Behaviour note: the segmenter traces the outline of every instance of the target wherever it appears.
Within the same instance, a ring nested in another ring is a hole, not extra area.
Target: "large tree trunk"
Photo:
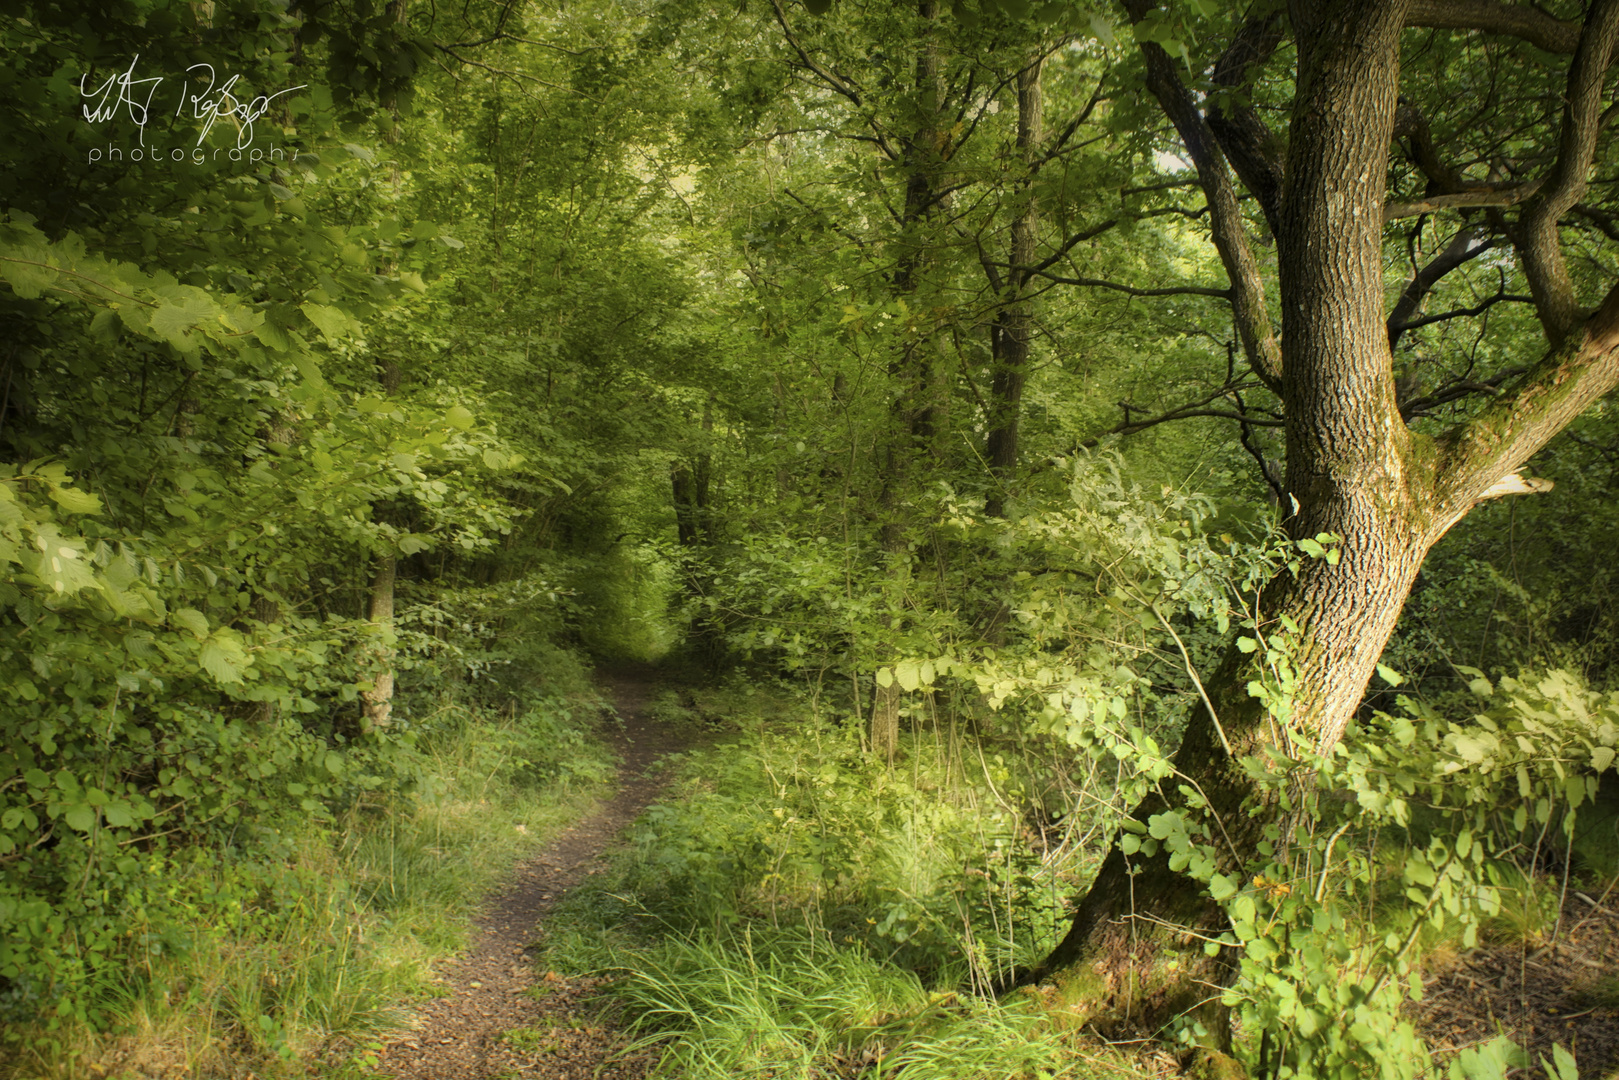
[[[1196,789],[1207,801],[1227,873],[1253,861],[1263,828],[1281,817],[1245,775],[1240,759],[1268,749],[1290,756],[1301,750],[1327,751],[1341,738],[1400,614],[1416,574],[1432,545],[1480,499],[1528,489],[1514,473],[1547,439],[1619,380],[1619,288],[1589,320],[1551,336],[1552,352],[1481,413],[1436,440],[1407,430],[1396,404],[1384,309],[1382,231],[1388,147],[1398,98],[1399,40],[1406,4],[1384,0],[1349,0],[1327,4],[1294,4],[1291,13],[1299,66],[1282,191],[1276,218],[1285,353],[1280,373],[1287,439],[1288,533],[1297,540],[1331,532],[1344,539],[1337,563],[1315,558],[1271,583],[1262,598],[1261,617],[1273,627],[1285,615],[1304,631],[1293,660],[1296,688],[1287,723],[1276,723],[1246,686],[1261,675],[1256,657],[1233,646],[1205,685],[1209,706],[1196,709],[1176,758],[1177,776],[1133,812],[1137,822],[1186,801],[1181,792]],[[1200,939],[1225,929],[1224,915],[1202,887],[1169,870],[1166,855],[1131,858],[1115,847],[1076,910],[1070,932],[1033,977],[1056,983],[1064,1001],[1083,1001],[1099,1027],[1154,1032],[1179,1014],[1203,1018],[1211,1045],[1223,1048],[1229,1037],[1217,996],[1232,970],[1231,957],[1205,957]],[[1562,156],[1552,176],[1586,173],[1594,136],[1582,143],[1567,132],[1596,119],[1601,95],[1578,92],[1605,70],[1619,31],[1619,0],[1599,0],[1571,71]],[[1148,45],[1150,84],[1192,146],[1199,117],[1185,111],[1184,88],[1166,84],[1163,51]],[[1223,166],[1206,146],[1197,152],[1212,207]],[[1241,240],[1212,220],[1217,245]]]
[[[1282,377],[1288,440],[1288,487],[1298,506],[1286,526],[1295,539],[1329,532],[1346,538],[1337,566],[1313,559],[1266,590],[1263,614],[1269,622],[1287,615],[1307,632],[1297,658],[1293,727],[1328,745],[1341,733],[1395,624],[1417,569],[1434,539],[1421,483],[1413,483],[1413,438],[1402,423],[1395,403],[1382,301],[1381,229],[1386,157],[1397,96],[1401,4],[1367,0],[1338,6],[1315,26],[1295,25],[1300,53],[1299,88],[1278,237],[1286,356]],[[1180,1014],[1197,1014],[1217,1048],[1224,1049],[1229,1032],[1216,989],[1228,981],[1232,958],[1205,956],[1201,938],[1224,930],[1224,914],[1200,885],[1169,869],[1167,855],[1132,859],[1115,847],[1079,906],[1069,932],[1039,972],[1090,1002],[1101,1025],[1155,1031]],[[1286,732],[1246,690],[1261,675],[1255,658],[1232,645],[1218,671],[1204,683],[1211,706],[1195,710],[1177,756],[1174,789],[1150,797],[1134,813],[1139,822],[1182,802],[1180,787],[1196,788],[1208,802],[1233,867],[1249,861],[1270,814],[1249,815],[1255,790],[1239,761],[1268,747],[1290,754]]]

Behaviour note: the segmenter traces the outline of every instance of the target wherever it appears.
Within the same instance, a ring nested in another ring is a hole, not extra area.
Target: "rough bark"
[[[1619,33],[1619,1],[1595,0],[1572,60],[1557,156],[1551,171],[1526,205],[1518,226],[1516,243],[1538,312],[1548,339],[1557,344],[1574,331],[1582,318],[1557,232],[1558,221],[1583,197],[1603,113],[1603,83]]]
[[[1261,828],[1278,818],[1237,763],[1266,748],[1286,754],[1332,748],[1352,716],[1428,550],[1480,499],[1543,488],[1516,471],[1561,428],[1619,382],[1619,286],[1588,318],[1556,284],[1535,296],[1550,345],[1548,353],[1473,418],[1435,439],[1408,430],[1396,402],[1383,283],[1382,232],[1387,153],[1397,111],[1400,27],[1410,20],[1406,4],[1384,0],[1342,0],[1326,4],[1295,3],[1290,12],[1299,65],[1277,232],[1285,356],[1280,381],[1286,416],[1288,532],[1297,539],[1328,531],[1344,538],[1339,561],[1305,560],[1297,576],[1285,573],[1264,591],[1261,616],[1272,623],[1285,614],[1305,631],[1294,660],[1297,692],[1289,725],[1277,725],[1245,689],[1256,661],[1233,646],[1205,685],[1209,704],[1194,711],[1176,759],[1178,776],[1134,811],[1139,823],[1197,791],[1210,807],[1227,872],[1253,861]],[[1099,1027],[1153,1031],[1181,1013],[1204,1017],[1218,1047],[1225,1030],[1214,995],[1229,971],[1227,957],[1206,958],[1196,935],[1224,928],[1222,912],[1199,887],[1169,870],[1165,856],[1131,859],[1115,848],[1077,908],[1070,932],[1032,977],[1056,983],[1059,995],[1086,1003]],[[1593,7],[1571,66],[1558,164],[1542,188],[1543,240],[1557,248],[1556,220],[1571,208],[1590,170],[1591,71],[1608,63],[1619,27],[1619,0],[1600,0]],[[1177,126],[1195,126],[1163,68],[1154,76],[1154,46],[1146,45],[1150,85]],[[1429,19],[1438,5],[1411,5]]]
[[[1472,29],[1494,34],[1516,36],[1550,52],[1567,54],[1575,51],[1580,37],[1580,25],[1557,19],[1528,4],[1501,3],[1496,0],[1412,0],[1405,20],[1408,26],[1453,29]]]

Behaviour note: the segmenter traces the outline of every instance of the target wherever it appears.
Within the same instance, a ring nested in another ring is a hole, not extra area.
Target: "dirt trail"
[[[488,911],[479,919],[468,951],[439,972],[451,992],[424,1005],[414,1019],[412,1030],[393,1039],[381,1054],[379,1074],[401,1080],[512,1080],[517,1078],[639,1080],[652,1064],[647,1058],[620,1058],[621,1034],[598,1027],[582,1000],[595,988],[593,979],[561,979],[534,968],[527,953],[547,912],[564,893],[605,866],[604,852],[656,796],[663,783],[645,774],[659,757],[684,747],[680,739],[649,720],[645,711],[656,680],[650,667],[622,667],[602,672],[602,680],[625,724],[610,737],[621,757],[615,796],[518,867],[508,887],[490,898]],[[525,991],[542,982],[550,991],[539,999]]]

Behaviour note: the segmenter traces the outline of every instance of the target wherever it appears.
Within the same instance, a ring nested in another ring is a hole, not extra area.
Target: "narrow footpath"
[[[624,723],[611,737],[621,758],[614,795],[594,813],[560,834],[548,846],[517,867],[511,883],[490,898],[486,913],[478,920],[468,951],[443,967],[439,975],[450,992],[425,1004],[413,1019],[412,1029],[389,1041],[380,1058],[378,1075],[399,1080],[586,1080],[641,1080],[654,1062],[648,1055],[622,1056],[623,1033],[598,1026],[594,1010],[583,1001],[595,989],[596,980],[562,978],[534,967],[534,946],[547,913],[566,892],[605,866],[606,852],[625,829],[656,797],[664,782],[647,774],[661,756],[684,748],[684,742],[646,717],[646,707],[654,688],[654,673],[647,667],[623,667],[602,672],[602,681]]]

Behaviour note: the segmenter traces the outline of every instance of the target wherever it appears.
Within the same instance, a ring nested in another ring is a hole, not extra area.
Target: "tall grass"
[[[1131,1075],[1117,1055],[1088,1047],[1029,999],[993,1000],[989,986],[1049,949],[1061,924],[1060,898],[1086,868],[1071,850],[1035,855],[1020,808],[1007,797],[1023,780],[1005,763],[963,757],[957,741],[936,733],[911,737],[892,770],[862,754],[857,727],[825,723],[773,701],[730,694],[724,703],[733,716],[752,709],[747,733],[686,759],[674,798],[650,810],[612,871],[566,898],[546,929],[547,964],[560,970],[611,972],[610,996],[644,1044],[663,1047],[661,1074],[686,1078],[775,1077],[1037,1078]]]
[[[104,1031],[43,1023],[10,1028],[0,1049],[0,1076],[8,1080],[76,1080],[94,1078],[359,1076],[366,1073],[382,1032],[399,1021],[403,1002],[436,993],[429,965],[465,944],[470,914],[515,860],[587,810],[608,774],[608,757],[568,706],[550,700],[520,715],[493,716],[446,705],[420,722],[419,777],[410,791],[369,795],[325,821],[279,818],[254,826],[264,834],[234,849],[190,850],[171,867],[170,895],[194,910],[193,928],[183,938],[146,933],[137,912],[132,917],[126,980],[106,990]]]

